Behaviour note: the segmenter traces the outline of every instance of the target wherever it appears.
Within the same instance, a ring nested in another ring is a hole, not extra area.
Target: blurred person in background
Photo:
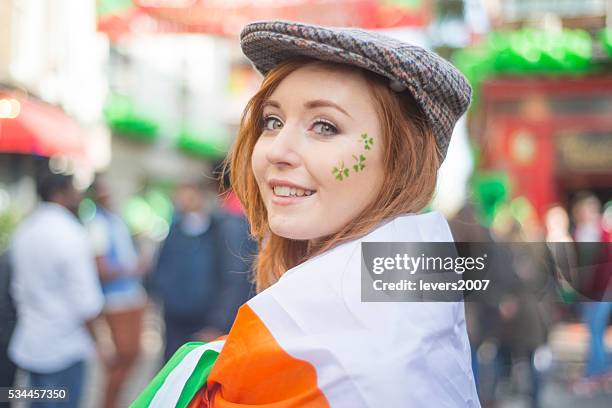
[[[536,351],[546,345],[551,324],[552,311],[545,307],[547,303],[542,301],[548,293],[550,280],[549,273],[554,262],[548,257],[543,245],[536,243],[541,239],[540,230],[530,225],[524,226],[508,211],[501,210],[496,216],[492,225],[492,230],[495,240],[506,245],[507,251],[500,251],[502,258],[497,260],[499,282],[503,276],[504,295],[499,301],[499,324],[497,358],[499,377],[509,376],[517,390],[526,397],[529,408],[537,408],[541,406],[541,389],[542,375],[535,363]],[[524,223],[534,222],[532,218],[526,217]]]
[[[547,211],[544,218],[546,233],[546,242],[572,242],[573,240],[570,231],[570,225],[569,216],[566,210],[560,205],[557,204],[550,207]]]
[[[252,274],[252,264],[257,254],[257,243],[250,234],[248,221],[239,200],[231,187],[229,168],[223,162],[219,168],[220,172],[215,174],[219,180],[222,193],[219,197],[221,211],[223,247],[226,254],[223,260],[222,290],[216,312],[222,314],[215,319],[223,322],[223,315],[227,316],[223,332],[228,333],[240,306],[248,301],[256,292]]]
[[[248,299],[248,266],[238,257],[241,240],[236,238],[237,234],[244,235],[243,230],[244,221],[240,217],[230,216],[215,209],[217,183],[210,180],[188,180],[178,185],[175,194],[176,212],[168,236],[160,249],[156,265],[151,276],[151,289],[159,298],[163,306],[163,317],[166,326],[164,360],[168,360],[177,349],[186,342],[196,340],[209,341],[228,331],[239,306]]]
[[[230,215],[237,216],[244,219],[245,218],[244,211],[237,196],[231,187],[229,169],[225,168],[224,163],[219,163],[215,169],[215,174],[220,180],[221,184],[222,194],[220,197],[220,205],[224,212]],[[248,228],[246,232],[248,235]]]
[[[60,403],[62,407],[78,407],[86,372],[85,363],[95,349],[92,323],[103,308],[103,297],[97,277],[94,255],[89,243],[87,232],[75,215],[82,196],[74,187],[71,177],[57,174],[41,176],[37,187],[42,203],[18,227],[14,234],[10,249],[11,260],[14,273],[11,287],[17,310],[17,324],[9,348],[9,356],[18,366],[29,374],[30,387],[55,389],[64,388],[68,390],[68,401]],[[39,402],[37,406],[58,406],[57,401]]]
[[[612,200],[611,200],[606,203],[604,211],[602,217],[604,230],[607,231],[608,234],[612,234]]]
[[[479,358],[479,353],[482,357],[483,344],[487,348],[487,340],[495,336],[498,328],[497,320],[497,308],[485,302],[465,302],[466,321],[472,355],[472,369],[475,377],[477,390],[483,407],[487,407],[494,398],[493,381],[490,372],[494,370],[492,359],[483,358]],[[483,225],[479,221],[477,208],[472,203],[467,202],[448,223],[455,242],[492,243],[492,238],[489,228]]]
[[[143,271],[140,267],[138,255],[126,224],[112,209],[110,186],[104,177],[98,176],[92,185],[90,191],[96,206],[95,216],[87,225],[94,250],[97,267],[105,302],[103,314],[109,328],[114,346],[114,357],[108,361],[106,368],[106,386],[104,396],[104,408],[116,408],[122,387],[129,375],[139,354],[144,311],[147,303],[146,293],[141,284]]]
[[[581,268],[581,276],[585,274],[586,278],[581,277],[583,291],[592,301],[584,303],[584,320],[589,330],[590,337],[585,369],[584,378],[577,382],[574,387],[576,392],[590,392],[611,379],[612,375],[612,366],[610,357],[606,352],[604,337],[612,309],[612,302],[605,301],[610,294],[610,264],[612,260],[607,253],[609,247],[602,247],[607,251],[601,252],[599,245],[579,245],[577,253],[579,265],[599,265],[589,270]],[[579,243],[611,243],[611,234],[604,227],[601,210],[601,204],[598,198],[589,192],[581,192],[576,197],[572,210],[574,225],[574,240]],[[608,256],[602,260],[601,256]]]
[[[570,222],[569,215],[565,208],[558,204],[553,204],[546,212],[544,216],[544,223],[546,232],[545,237],[549,249],[556,265],[555,272],[555,277],[557,281],[559,293],[564,302],[567,307],[555,309],[559,313],[559,317],[570,318],[569,314],[575,315],[576,298],[577,294],[575,284],[579,281],[576,269],[576,258],[575,249],[573,245],[573,239],[570,232]]]
[[[14,383],[16,368],[15,364],[9,359],[7,353],[10,340],[16,324],[16,312],[14,302],[10,293],[11,270],[8,252],[0,253],[0,387],[12,387]]]

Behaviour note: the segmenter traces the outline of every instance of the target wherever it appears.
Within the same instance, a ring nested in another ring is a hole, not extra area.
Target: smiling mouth
[[[310,196],[316,193],[316,190],[310,190],[287,186],[279,185],[273,186],[274,195],[278,197],[299,197]]]

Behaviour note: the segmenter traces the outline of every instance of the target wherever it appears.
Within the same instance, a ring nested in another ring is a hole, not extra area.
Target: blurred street
[[[587,395],[577,395],[570,390],[570,383],[568,376],[574,377],[580,373],[584,365],[583,361],[587,346],[587,334],[584,327],[573,325],[559,327],[551,332],[549,344],[552,350],[555,360],[545,376],[542,393],[542,408],[552,408],[556,407],[565,408],[579,407],[584,408],[600,408],[609,407],[612,400],[612,386]],[[500,398],[500,407],[507,408],[522,408],[527,406],[526,398],[506,395]],[[612,352],[612,330],[608,330],[606,340],[608,350]]]
[[[433,52],[457,68],[454,78],[467,79],[473,91],[469,108],[468,86],[462,97],[465,112],[454,125],[446,156],[437,170],[419,172],[430,176],[431,192],[418,208],[397,206],[395,217],[438,211],[448,222],[455,243],[508,243],[497,277],[507,291],[488,302],[466,302],[466,324],[482,408],[612,408],[612,197],[612,0],[0,0],[0,387],[59,384],[82,391],[82,408],[127,408],[182,344],[192,340],[210,342],[229,332],[240,306],[320,249],[322,235],[283,236],[270,226],[270,219],[294,225],[264,208],[261,180],[252,175],[258,145],[271,119],[280,127],[284,115],[263,113],[270,105],[283,112],[280,102],[263,101],[255,119],[248,115],[265,81],[239,44],[243,26],[258,20],[290,20],[308,24],[369,30]],[[425,141],[440,153],[438,128],[418,91],[439,90],[429,77],[401,72],[417,85],[397,83],[397,77],[376,71],[375,78],[397,107],[410,100],[409,126],[417,124]],[[273,186],[268,193],[284,197],[319,197],[310,183],[284,180],[292,186]],[[293,140],[276,162],[260,151],[264,165],[291,168],[283,154],[289,152],[315,186],[322,177],[313,177],[305,159],[294,152]],[[308,136],[316,123],[343,134],[317,112],[298,121]],[[326,175],[334,183],[353,173],[332,162]],[[354,219],[328,235],[344,243],[336,234],[364,224]],[[247,137],[251,140],[231,164],[232,148]],[[373,106],[380,94],[366,93],[359,100]],[[454,105],[453,98],[441,96],[436,108]],[[337,218],[322,210],[323,217],[309,227]],[[355,173],[364,159],[353,154]],[[386,203],[381,192],[370,204]],[[392,194],[410,192],[410,182]],[[374,139],[361,135],[367,150]],[[389,212],[378,210],[368,220]]]

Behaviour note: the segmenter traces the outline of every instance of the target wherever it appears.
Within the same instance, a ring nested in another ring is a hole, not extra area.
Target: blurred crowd
[[[473,366],[483,407],[499,406],[500,395],[506,393],[522,395],[527,407],[536,408],[542,406],[542,384],[546,376],[556,376],[573,394],[586,395],[609,391],[612,385],[612,359],[606,349],[605,336],[610,321],[612,286],[612,255],[609,245],[612,241],[612,203],[608,202],[604,209],[598,197],[587,191],[575,195],[569,210],[559,204],[552,205],[546,213],[542,224],[537,223],[531,211],[521,217],[511,211],[499,210],[488,228],[479,221],[477,207],[469,205],[463,207],[451,221],[451,228],[456,241],[471,242],[511,242],[506,257],[496,265],[495,282],[509,288],[502,298],[491,304],[484,302],[466,302],[466,315],[472,348]],[[568,369],[555,360],[550,347],[550,331],[560,324],[582,323],[588,331],[586,353],[577,370]],[[551,270],[555,277],[555,288],[546,287]],[[546,243],[546,245],[521,245],[521,243]],[[546,252],[549,258],[543,256],[542,248],[549,248]],[[543,258],[551,265],[543,265]],[[572,271],[564,274],[560,270]]]
[[[61,407],[78,406],[87,378],[87,362],[96,356],[104,369],[103,407],[119,407],[121,394],[140,354],[144,315],[157,304],[165,327],[163,361],[167,361],[182,344],[191,341],[210,341],[228,332],[238,308],[253,294],[249,272],[257,244],[248,238],[247,224],[231,191],[219,196],[220,183],[215,179],[203,177],[179,182],[174,189],[174,213],[167,237],[150,258],[138,244],[117,210],[108,180],[101,174],[84,195],[95,203],[95,212],[83,223],[79,218],[79,205],[85,196],[75,188],[71,176],[50,173],[37,177],[39,204],[18,226],[12,237],[10,248],[1,258],[0,319],[3,323],[0,339],[0,387],[14,387],[17,368],[25,373],[30,386],[38,388],[66,388],[70,397]],[[100,326],[104,326],[112,341],[111,348],[100,339]]]

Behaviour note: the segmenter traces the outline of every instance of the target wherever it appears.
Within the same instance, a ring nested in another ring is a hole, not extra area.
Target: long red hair
[[[389,88],[389,80],[372,72],[350,66],[303,58],[298,58],[281,63],[266,75],[259,90],[249,101],[243,113],[237,137],[226,164],[230,169],[232,187],[244,208],[251,232],[259,244],[259,250],[254,267],[256,287],[258,292],[275,283],[285,271],[339,244],[365,235],[385,219],[406,213],[418,212],[430,201],[435,189],[437,172],[440,163],[439,152],[433,133],[422,111],[408,91],[396,93]],[[251,166],[251,156],[255,145],[262,132],[263,103],[269,98],[281,81],[294,71],[307,65],[315,65],[344,70],[359,70],[368,84],[379,117],[384,145],[383,156],[385,175],[378,198],[372,202],[351,222],[335,233],[319,241],[315,247],[307,241],[292,240],[276,235],[270,230],[267,219],[267,212],[260,194]]]

